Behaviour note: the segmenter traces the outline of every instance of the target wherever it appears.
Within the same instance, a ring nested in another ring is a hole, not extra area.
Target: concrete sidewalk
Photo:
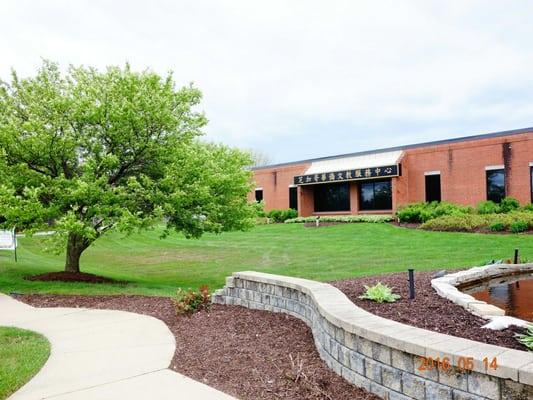
[[[11,396],[11,400],[56,398],[61,400],[84,399],[164,399],[228,400],[232,397],[168,369],[175,350],[175,338],[162,321],[152,317],[121,311],[68,308],[35,308],[0,293],[0,326],[15,326],[43,334],[51,342],[51,355],[39,373],[24,386]]]

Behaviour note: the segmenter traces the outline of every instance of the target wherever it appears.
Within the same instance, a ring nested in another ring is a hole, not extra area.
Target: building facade
[[[531,203],[533,195],[533,128],[522,129],[397,147],[286,163],[254,168],[255,189],[249,196],[251,201],[264,201],[265,210],[293,208],[297,209],[300,216],[341,215],[392,213],[401,205],[414,202],[433,201],[445,201],[467,205],[474,205],[483,200],[492,200],[498,202],[504,197],[514,197],[522,203]]]

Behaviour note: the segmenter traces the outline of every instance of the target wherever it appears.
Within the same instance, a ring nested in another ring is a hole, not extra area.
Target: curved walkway
[[[166,399],[180,400],[190,399],[229,400],[233,398],[210,387],[168,369],[175,351],[175,339],[165,324],[156,318],[122,311],[80,309],[74,308],[35,308],[0,293],[0,326],[13,326],[38,332],[47,337],[51,344],[51,355],[39,373],[24,386],[11,396],[11,400],[52,398],[57,400],[76,399]]]

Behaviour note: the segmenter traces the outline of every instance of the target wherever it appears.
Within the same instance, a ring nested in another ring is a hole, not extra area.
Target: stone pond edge
[[[457,288],[460,286],[470,284],[468,283],[494,278],[529,272],[533,272],[533,263],[525,264],[493,264],[479,267],[475,267],[443,276],[438,278],[432,279],[431,284],[439,295],[461,306],[473,314],[488,319],[505,316],[505,311],[498,307],[476,299],[472,296],[462,292]],[[524,321],[517,318],[512,318],[517,322],[521,321],[521,326],[526,325],[528,321]]]

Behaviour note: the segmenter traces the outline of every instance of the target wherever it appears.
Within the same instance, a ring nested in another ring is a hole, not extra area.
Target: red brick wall
[[[403,186],[396,200],[397,204],[403,204],[425,200],[425,172],[437,170],[441,171],[441,188],[442,200],[468,205],[473,205],[486,199],[486,172],[485,167],[493,165],[507,165],[506,172],[507,196],[515,197],[522,203],[530,202],[530,170],[529,163],[533,161],[533,133],[528,133],[504,137],[485,139],[416,149],[406,150],[402,163],[403,175],[401,179]],[[509,157],[504,161],[504,154],[508,148]]]
[[[486,172],[485,167],[493,165],[506,165],[507,196],[516,197],[522,204],[531,202],[530,171],[529,163],[533,161],[533,132],[509,136],[474,140],[405,150],[400,162],[402,166],[402,177],[392,178],[393,210],[406,203],[425,201],[425,172],[440,171],[442,200],[467,205],[474,205],[480,201],[486,200]],[[254,171],[254,180],[257,187],[263,187],[265,210],[276,208],[285,209],[289,207],[289,185],[293,184],[293,176],[304,174],[310,163],[262,169]],[[314,215],[314,204],[312,186],[299,186],[298,191],[299,214],[303,216]],[[351,198],[351,214],[358,214],[358,184],[352,181],[350,188]],[[249,196],[250,200],[256,199],[253,192]]]
[[[256,188],[263,187],[263,200],[265,204],[265,212],[274,209],[285,209],[289,208],[289,187],[293,184],[295,175],[302,175],[311,164],[303,164],[270,168],[260,169],[254,171],[254,180]],[[255,193],[253,190],[249,195],[250,201],[255,200]],[[298,195],[299,204],[301,203],[300,199],[301,195],[300,190],[298,190],[299,196]]]

